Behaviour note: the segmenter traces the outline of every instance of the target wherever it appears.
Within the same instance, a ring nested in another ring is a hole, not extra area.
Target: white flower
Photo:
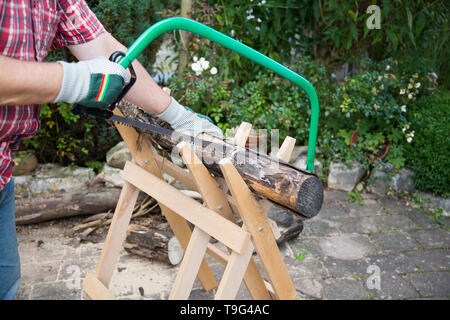
[[[412,99],[413,97],[413,96],[410,92],[408,95],[408,99]]]
[[[198,61],[198,57],[196,56],[194,56],[193,59],[194,62],[197,62]]]
[[[408,137],[407,140],[408,143],[411,143],[413,139],[412,137]]]
[[[255,27],[256,31],[260,31],[260,27],[258,26]]]
[[[194,62],[196,63],[192,63],[191,68],[194,72],[195,70],[196,75],[200,75],[202,73],[203,69],[200,63],[201,62]]]
[[[413,88],[413,84],[411,83],[408,84],[408,89],[412,89]]]
[[[376,104],[374,104],[374,109],[377,110],[381,107],[380,106]]]
[[[217,74],[217,72],[218,72],[216,67],[212,67],[210,70],[210,73],[213,75]]]
[[[253,15],[249,15],[248,17],[247,15],[247,20],[250,20],[255,18],[255,16]]]
[[[235,36],[235,30],[231,30],[230,34],[232,38],[233,37]]]
[[[199,60],[202,69],[205,70],[209,68],[209,61],[208,61],[203,58],[201,58],[200,61]]]
[[[402,105],[404,106],[401,106],[401,110],[402,112],[406,112],[406,105]]]
[[[387,65],[386,70],[386,71],[390,70],[390,65]]]
[[[400,95],[401,95],[405,94],[405,89],[400,89]]]
[[[414,137],[415,131],[413,131],[415,130],[411,131],[409,135],[410,137]]]
[[[259,18],[257,18],[257,22],[260,23],[263,21]]]
[[[415,87],[418,88],[422,85],[421,84],[419,81],[418,83],[416,83]]]

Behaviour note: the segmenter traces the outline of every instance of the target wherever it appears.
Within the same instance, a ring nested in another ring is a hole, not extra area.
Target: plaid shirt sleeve
[[[106,30],[88,6],[84,0],[62,0],[58,2],[59,10],[61,14],[60,21],[57,27],[57,30],[52,44],[51,49],[55,49],[63,46],[80,44],[88,42],[94,39]]]

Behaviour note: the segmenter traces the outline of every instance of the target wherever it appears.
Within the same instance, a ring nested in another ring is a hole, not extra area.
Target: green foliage
[[[405,146],[406,165],[414,170],[415,174],[414,180],[418,188],[424,191],[429,191],[446,195],[450,194],[450,172],[448,169],[450,165],[450,91],[446,90],[440,90],[429,96],[419,100],[411,107],[411,111],[408,116],[411,123],[411,127],[415,132],[413,141]]]
[[[361,53],[368,51],[372,59],[381,60],[406,50],[409,55],[411,50],[415,50],[435,61],[434,67],[440,66],[442,71],[448,70],[448,52],[442,57],[438,57],[437,53],[448,46],[448,26],[449,10],[447,1],[402,0],[396,1],[379,0],[375,1],[338,1],[305,0],[296,2],[296,12],[301,12],[299,24],[304,29],[309,31],[313,51],[316,58],[329,65],[338,64],[358,58]],[[380,9],[380,29],[368,29],[367,20],[374,13],[366,11],[369,5],[377,5]]]
[[[100,120],[85,116],[74,115],[70,110],[72,106],[65,103],[59,103],[55,104],[45,104],[41,106],[41,127],[36,136],[31,139],[23,141],[21,149],[24,149],[33,151],[41,163],[50,162],[54,162],[64,165],[75,164],[81,166],[87,166],[96,168],[96,161],[104,161],[105,153],[120,140],[120,138],[115,128],[109,126],[104,120]]]
[[[436,89],[436,79],[422,68],[417,68],[410,70],[396,60],[388,59],[377,64],[367,59],[363,61],[366,69],[362,72],[344,79],[340,85],[334,83],[331,101],[321,102],[320,145],[326,156],[345,161],[358,160],[367,166],[378,159],[384,152],[388,145],[390,148],[385,161],[392,163],[397,169],[405,164],[404,149],[405,144],[413,138],[414,132],[406,116],[410,111],[411,105],[419,98],[428,94],[430,90]],[[351,145],[350,140],[356,129],[358,131],[357,144]],[[318,91],[319,98],[325,93]]]
[[[298,254],[296,255],[296,259],[299,261],[303,261],[305,258],[306,252],[307,254],[307,249],[301,248],[300,247]]]
[[[349,191],[348,193],[351,197],[352,198],[348,201],[351,203],[357,202],[358,204],[363,205],[364,203],[364,202],[360,197],[360,192],[356,189],[352,191]]]
[[[161,13],[163,8],[163,1],[155,0],[124,0],[120,1],[110,0],[97,0],[88,2],[91,8],[98,18],[102,23],[107,31],[109,32],[124,45],[128,47],[148,28],[153,24],[162,19]],[[156,53],[162,42],[161,37],[152,42],[142,53],[137,59],[150,71],[155,59]]]
[[[210,70],[205,70],[199,76],[188,67],[183,78],[175,77],[171,79],[170,87],[174,96],[179,101],[195,110],[211,117],[223,131],[237,126],[244,121],[252,123],[255,129],[267,129],[269,134],[272,129],[279,129],[280,141],[288,135],[297,139],[299,143],[308,143],[310,104],[307,96],[302,89],[269,71],[259,71],[252,80],[237,86],[234,78],[223,79],[221,66],[211,62],[210,69],[217,66],[219,73],[211,76]],[[292,68],[301,74],[308,76],[317,86],[325,91],[330,81],[326,69],[309,60],[306,56],[303,60],[299,60]],[[208,52],[204,49],[206,60],[214,61],[214,52]]]

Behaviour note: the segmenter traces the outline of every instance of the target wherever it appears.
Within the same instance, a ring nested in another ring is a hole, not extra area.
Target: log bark
[[[128,228],[126,239],[124,243],[124,247],[126,251],[135,254],[167,263],[167,264],[176,265],[181,262],[183,255],[183,250],[176,239],[176,237],[170,232],[154,228],[148,228],[144,226],[131,224]]]
[[[258,195],[265,197],[280,205],[290,209],[305,218],[311,218],[319,213],[323,201],[323,188],[322,183],[316,175],[288,164],[258,153],[249,149],[244,149],[207,135],[202,135],[203,140],[211,140],[215,146],[221,145],[220,150],[199,145],[195,145],[195,152],[203,162],[208,169],[216,175],[222,176],[218,163],[222,158],[229,158],[252,191]],[[125,116],[142,122],[156,124],[170,129],[168,124],[154,118],[131,103],[123,102],[118,107]],[[148,136],[154,145],[159,145],[163,150],[162,155],[170,159],[170,154],[179,142],[176,138],[160,135],[143,133],[144,136]]]
[[[15,220],[17,225],[24,224],[36,223],[54,219],[87,214],[94,214],[115,209],[121,190],[118,188],[89,188],[85,191],[75,192],[64,192],[49,194],[31,198],[17,199],[15,202],[16,209],[15,214]]]

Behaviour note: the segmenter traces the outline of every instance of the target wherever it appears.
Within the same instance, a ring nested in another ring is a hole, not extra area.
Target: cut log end
[[[300,213],[308,218],[311,218],[317,215],[319,212],[323,203],[323,186],[321,181],[315,176],[311,176],[304,181],[301,186],[297,195],[297,206]]]

